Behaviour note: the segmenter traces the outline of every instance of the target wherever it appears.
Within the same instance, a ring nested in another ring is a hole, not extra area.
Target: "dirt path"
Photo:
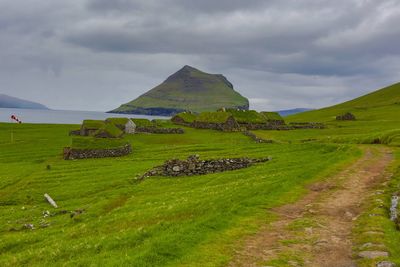
[[[245,240],[243,248],[237,252],[229,266],[305,266],[344,267],[356,266],[352,259],[351,230],[354,222],[361,211],[360,207],[363,200],[377,183],[387,179],[389,174],[384,171],[393,158],[389,150],[383,147],[364,148],[364,156],[346,169],[330,177],[323,182],[310,186],[310,192],[301,200],[293,204],[283,206],[271,211],[279,217],[273,223],[264,227],[256,234]]]

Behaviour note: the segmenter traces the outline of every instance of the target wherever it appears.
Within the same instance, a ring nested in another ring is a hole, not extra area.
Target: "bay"
[[[50,110],[28,109],[0,108],[0,122],[11,122],[10,118],[12,114],[18,118],[24,123],[34,123],[57,124],[80,124],[84,119],[103,120],[110,117],[144,118],[149,119],[149,120],[156,119],[169,119],[169,117],[155,116],[142,115],[128,114],[117,114],[101,112],[93,111],[81,111],[59,110]]]

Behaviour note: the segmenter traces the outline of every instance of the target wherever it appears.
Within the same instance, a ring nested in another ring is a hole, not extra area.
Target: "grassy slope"
[[[214,75],[206,73],[190,67],[186,67],[188,74],[187,75],[198,80],[201,84],[193,86],[185,84],[186,78],[182,78],[170,80],[168,79],[159,85],[143,95],[132,101],[123,105],[114,111],[128,111],[138,107],[143,108],[170,108],[188,110],[196,112],[209,111],[213,111],[223,107],[236,107],[248,105],[248,100],[235,91],[226,84],[220,75]]]
[[[392,143],[397,145],[399,142],[397,129],[400,129],[400,119],[398,115],[400,112],[400,83],[399,83],[347,102],[323,109],[296,114],[286,117],[285,120],[289,122],[322,122],[326,124],[328,128],[319,131],[311,130],[306,130],[279,132],[267,132],[259,131],[258,136],[283,142],[310,141],[314,140],[316,141],[345,143],[370,143],[377,139],[381,139],[386,143]],[[356,115],[357,121],[352,122],[346,121],[336,121],[335,117],[346,112],[350,112]],[[387,140],[388,135],[397,140]]]
[[[398,121],[398,114],[400,111],[400,83],[398,83],[390,86],[360,97],[334,106],[312,111],[297,114],[286,117],[287,121],[305,121],[326,122],[333,121],[337,115],[341,115],[347,112],[351,112],[360,120],[374,121],[378,120],[385,121]]]
[[[61,148],[72,141],[67,132],[77,126],[51,125],[23,125],[0,124],[0,256],[0,266],[22,265],[39,266],[64,264],[74,266],[100,265],[159,266],[222,266],[229,258],[239,237],[255,230],[258,222],[269,222],[272,218],[264,209],[294,200],[304,192],[303,185],[319,177],[336,166],[357,155],[356,151],[348,146],[316,144],[255,144],[240,133],[224,133],[216,131],[186,129],[185,135],[133,135],[126,139],[133,144],[134,153],[130,156],[119,158],[67,161],[61,160]],[[273,161],[246,169],[210,175],[178,178],[152,178],[140,183],[135,182],[135,176],[168,159],[175,157],[183,158],[194,153],[200,154],[202,158],[234,157],[243,156],[258,157],[273,156]],[[67,214],[46,218],[42,216],[42,211],[56,212],[43,199],[43,193],[49,193],[57,202],[62,210],[86,209],[86,213],[72,219]],[[13,228],[19,229],[24,223],[33,223],[37,230],[9,231]],[[46,228],[38,228],[41,220],[51,224]],[[15,142],[10,144],[10,131],[13,126]]]

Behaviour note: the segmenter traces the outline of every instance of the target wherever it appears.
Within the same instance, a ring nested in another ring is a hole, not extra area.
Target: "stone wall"
[[[81,130],[73,130],[69,132],[69,135],[72,136],[80,136],[81,132]]]
[[[94,158],[117,157],[124,156],[129,154],[132,152],[132,148],[130,144],[127,144],[121,147],[106,149],[76,149],[68,147],[65,147],[63,152],[63,156],[65,160],[81,159]]]
[[[348,113],[346,113],[342,115],[337,116],[336,119],[336,120],[347,121],[351,121],[356,120],[355,114],[354,116],[352,113],[346,112]]]
[[[191,124],[192,127],[200,129],[210,129],[224,131],[236,131],[240,129],[240,127],[238,123],[231,117],[229,118],[228,118],[226,122],[220,123],[209,122],[195,121]]]
[[[168,160],[162,165],[154,168],[138,178],[140,180],[152,176],[188,176],[209,174],[212,173],[228,171],[245,168],[252,166],[254,164],[264,162],[271,160],[271,157],[258,159],[244,158],[230,158],[220,159],[204,160],[200,160],[198,155],[192,155],[187,158],[187,160],[182,160],[176,159]]]
[[[322,123],[310,122],[291,122],[290,124],[289,122],[289,127],[293,129],[324,129],[325,127],[326,126]]]
[[[183,134],[184,132],[185,131],[181,128],[167,128],[149,127],[137,127],[136,129],[136,133],[145,133],[164,134]]]
[[[266,140],[258,137],[253,133],[249,131],[244,131],[243,133],[244,135],[249,137],[257,143],[273,143],[273,140]]]

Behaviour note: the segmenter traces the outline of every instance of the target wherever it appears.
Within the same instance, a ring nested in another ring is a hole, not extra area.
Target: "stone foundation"
[[[136,133],[145,133],[164,134],[183,134],[184,132],[185,131],[181,128],[167,128],[149,127],[137,127],[136,129]]]
[[[152,176],[184,176],[203,175],[212,173],[228,171],[240,169],[249,167],[257,163],[265,162],[271,160],[271,157],[258,159],[244,158],[231,158],[208,160],[200,160],[198,155],[192,155],[186,160],[173,159],[167,161],[162,165],[154,168],[138,178],[140,180]]]
[[[132,152],[132,148],[130,144],[127,144],[121,147],[106,149],[76,149],[68,147],[65,147],[63,152],[63,156],[65,160],[83,159],[94,158],[116,157],[124,156],[129,154]]]

